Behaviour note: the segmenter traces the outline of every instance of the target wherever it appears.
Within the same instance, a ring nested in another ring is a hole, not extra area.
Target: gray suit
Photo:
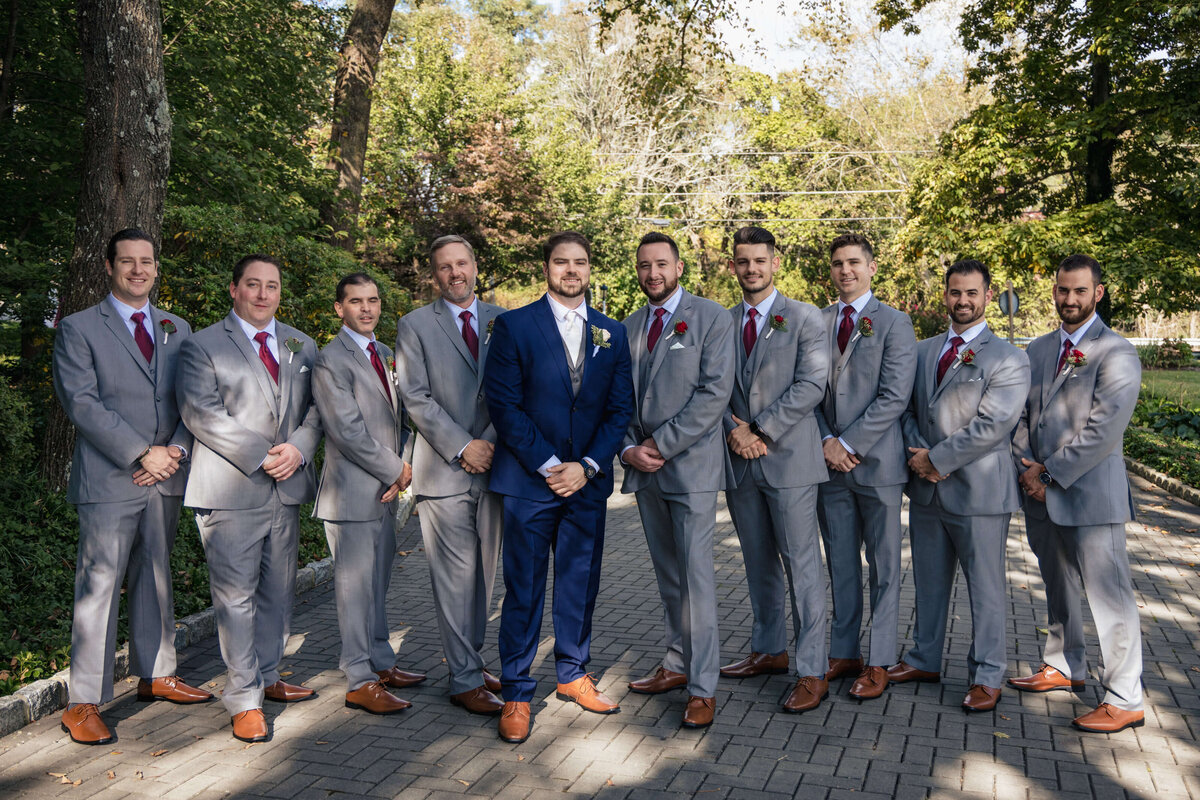
[[[852,447],[862,461],[848,473],[831,472],[830,480],[819,488],[818,513],[830,575],[833,606],[830,657],[849,659],[860,657],[859,636],[862,618],[861,548],[865,542],[869,573],[872,614],[868,666],[887,666],[897,658],[901,533],[900,522],[901,492],[908,473],[899,418],[909,401],[915,374],[915,336],[909,316],[881,303],[872,295],[861,315],[871,320],[873,333],[867,337],[856,331],[843,353],[837,349],[836,330],[839,322],[836,302],[822,310],[829,331],[831,351],[830,375],[824,399],[815,412],[822,436],[839,437]]]
[[[787,648],[786,599],[790,592],[796,640],[795,666],[798,676],[821,676],[827,667],[825,588],[820,565],[820,544],[816,512],[817,484],[829,480],[821,450],[821,437],[813,411],[823,397],[829,368],[828,328],[816,307],[778,295],[749,357],[740,342],[734,346],[737,354],[736,382],[725,421],[726,433],[734,428],[733,415],[745,422],[756,422],[769,440],[767,455],[749,461],[729,452],[734,482],[727,490],[728,505],[741,544],[754,616],[752,650],[775,655]],[[730,309],[735,330],[743,329],[744,303]],[[783,317],[786,330],[771,328],[775,316]]]
[[[1028,359],[1023,352],[995,337],[986,327],[976,338],[960,347],[959,358],[973,352],[970,363],[958,362],[947,370],[940,386],[936,379],[938,361],[949,334],[936,336],[918,343],[916,380],[910,405],[902,417],[905,445],[928,449],[931,463],[945,479],[934,484],[913,474],[906,489],[911,501],[909,526],[917,612],[914,645],[904,660],[918,669],[940,673],[950,595],[958,562],[966,578],[972,613],[972,645],[968,655],[969,683],[1001,689],[1007,667],[1006,637],[1007,580],[1005,566],[1005,548],[1010,517],[1020,504],[1016,477],[1010,468],[1011,436],[1030,386]]]
[[[1140,623],[1125,544],[1125,523],[1135,516],[1122,454],[1123,437],[1139,395],[1141,371],[1135,348],[1096,318],[1076,347],[1086,356],[1086,364],[1056,372],[1062,348],[1058,330],[1036,339],[1028,348],[1033,384],[1012,444],[1019,471],[1022,456],[1043,464],[1053,479],[1043,503],[1024,497],[1030,547],[1037,556],[1046,590],[1050,629],[1042,660],[1076,681],[1087,677],[1080,588],[1086,589],[1104,659],[1099,679],[1107,692],[1103,702],[1128,711],[1143,708]]]
[[[278,666],[288,637],[298,553],[298,505],[314,499],[313,459],[321,435],[321,422],[310,392],[311,373],[317,354],[315,343],[303,333],[277,321],[279,381],[276,385],[232,312],[225,319],[192,335],[181,349],[177,388],[181,416],[196,440],[184,503],[194,509],[210,572],[210,580],[222,655],[230,673],[222,699],[231,715],[262,706],[263,688],[279,680]],[[260,467],[271,447],[286,442],[298,448],[306,463],[285,481],[275,481]],[[292,354],[285,345],[290,339],[299,342],[300,350]]]
[[[128,574],[131,672],[145,678],[172,676],[176,671],[173,598],[169,559],[177,528],[186,468],[148,488],[135,485],[131,475],[140,468],[137,459],[148,445],[176,445],[190,452],[193,439],[180,420],[174,389],[177,358],[181,344],[192,333],[186,321],[151,306],[148,321],[155,349],[149,365],[110,298],[66,318],[59,323],[53,356],[53,375],[57,395],[77,433],[67,496],[77,506],[80,522],[72,632],[70,702],[100,704],[113,699],[113,659],[122,579]],[[161,323],[170,320],[177,332],[166,335]]]
[[[490,342],[487,325],[505,309],[478,302],[479,362],[472,357],[445,303],[440,299],[401,318],[396,334],[401,394],[417,432],[413,455],[413,491],[420,504],[419,518],[430,569],[436,611],[450,677],[450,694],[461,694],[484,684],[482,650],[501,541],[502,523],[502,498],[486,490],[490,475],[466,473],[457,456],[473,438],[496,442],[482,388],[485,360]]]
[[[689,694],[700,697],[714,697],[719,673],[719,635],[717,629],[713,546],[717,493],[726,487],[726,451],[721,420],[728,406],[735,378],[734,328],[728,310],[711,301],[691,295],[681,288],[682,297],[652,353],[646,350],[649,306],[644,306],[625,320],[632,354],[636,409],[623,447],[637,445],[651,435],[667,463],[657,472],[645,473],[626,467],[622,493],[636,492],[639,511],[664,605],[667,651],[662,665],[670,671],[687,674]],[[688,327],[681,336],[673,332],[681,322]]]
[[[401,456],[406,432],[401,417],[393,371],[386,366],[392,351],[380,342],[375,344],[390,385],[390,395],[365,353],[344,329],[319,353],[312,375],[312,396],[319,411],[326,439],[325,459],[312,516],[325,521],[327,539],[334,561],[336,601],[342,644],[340,667],[346,676],[349,692],[377,680],[376,672],[394,668],[396,657],[389,641],[386,604],[395,551],[395,518],[398,502],[382,503],[379,498],[401,475],[404,463]]]

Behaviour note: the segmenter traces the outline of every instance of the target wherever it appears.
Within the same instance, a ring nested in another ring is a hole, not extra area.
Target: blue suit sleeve
[[[604,468],[611,464],[623,442],[633,413],[634,402],[632,382],[631,358],[627,335],[623,325],[615,325],[612,347],[616,350],[617,359],[604,414],[585,451],[586,455]]]

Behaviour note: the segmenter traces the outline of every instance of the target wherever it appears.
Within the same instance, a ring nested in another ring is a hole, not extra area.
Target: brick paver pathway
[[[415,518],[402,532],[391,598],[391,619],[401,667],[428,670],[427,684],[402,693],[415,707],[396,717],[376,717],[344,708],[332,587],[305,594],[296,608],[287,672],[321,692],[318,700],[290,706],[266,704],[275,737],[268,743],[248,746],[231,738],[228,719],[219,703],[193,708],[136,702],[131,680],[104,712],[120,739],[114,746],[89,748],[71,744],[54,714],[0,741],[0,797],[122,798],[390,798],[599,796],[604,797],[770,797],[1200,798],[1200,631],[1200,510],[1133,478],[1143,523],[1130,526],[1130,550],[1144,633],[1147,726],[1111,736],[1078,734],[1069,726],[1072,718],[1100,700],[1094,673],[1084,694],[1021,695],[1007,690],[995,712],[968,716],[958,707],[966,687],[969,616],[964,582],[957,583],[943,683],[894,686],[881,699],[860,704],[847,696],[849,680],[834,683],[829,700],[809,715],[782,714],[777,705],[791,684],[784,675],[720,683],[717,722],[706,732],[680,729],[684,693],[647,697],[626,692],[625,682],[654,670],[660,656],[661,607],[635,508],[628,497],[615,496],[610,505],[605,573],[595,618],[593,661],[601,688],[621,702],[621,714],[600,717],[555,699],[551,640],[545,638],[534,670],[541,681],[532,737],[517,747],[497,740],[494,720],[470,715],[449,704],[424,555]],[[1026,674],[1039,664],[1045,597],[1018,515],[1009,537],[1011,674]],[[751,618],[737,538],[722,506],[716,546],[723,657],[730,662],[747,650]],[[182,653],[181,674],[218,690],[224,679],[215,637]],[[905,572],[900,631],[908,646],[914,601],[911,572]],[[493,671],[499,670],[493,625],[488,650]],[[1098,662],[1094,636],[1089,626],[1090,662]]]

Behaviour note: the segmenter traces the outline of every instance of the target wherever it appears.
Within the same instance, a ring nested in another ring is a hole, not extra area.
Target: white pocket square
[[[680,342],[675,342],[669,349],[672,350],[683,349],[686,347]]]
[[[298,372],[302,374],[311,370],[310,369],[307,365],[305,365],[300,368]]]
[[[967,383],[968,382],[975,382],[982,381],[983,379],[981,375],[980,377],[968,379]]]
[[[599,345],[594,345],[593,350],[592,357],[594,357],[598,354],[600,347]]]

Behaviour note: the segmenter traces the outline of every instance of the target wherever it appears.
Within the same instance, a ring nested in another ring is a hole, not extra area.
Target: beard
[[[1093,300],[1089,303],[1082,303],[1076,308],[1067,308],[1056,303],[1056,310],[1061,319],[1064,323],[1072,325],[1081,323],[1087,319],[1094,313],[1097,301]]]
[[[984,318],[985,310],[982,306],[977,308],[972,307],[952,309],[950,312],[950,318],[956,324],[961,326],[975,323]]]
[[[644,293],[650,302],[657,304],[671,296],[678,286],[678,278],[664,279],[662,287],[657,290],[652,290],[642,283],[641,287]]]
[[[589,287],[589,281],[577,275],[571,275],[570,277],[579,278],[578,284],[571,286],[565,285],[561,278],[552,278],[548,277],[548,287],[559,296],[566,298],[574,298],[584,294]]]
[[[441,291],[441,296],[448,301],[455,304],[464,302],[472,296],[476,282],[475,280],[467,280],[461,287],[448,285],[444,287],[438,287]]]

